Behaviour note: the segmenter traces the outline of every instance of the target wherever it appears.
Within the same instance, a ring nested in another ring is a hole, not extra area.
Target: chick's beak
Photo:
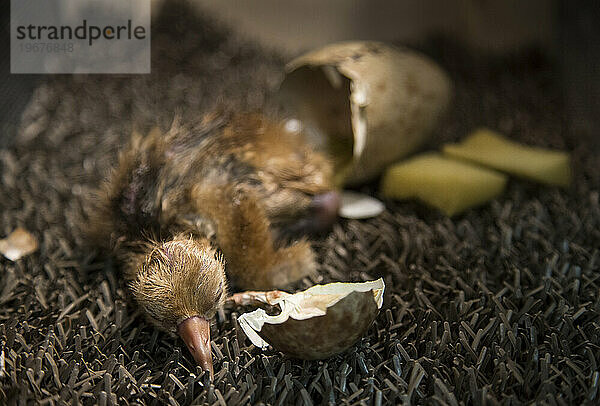
[[[212,379],[214,374],[213,367],[210,340],[210,321],[203,317],[199,316],[193,316],[182,321],[178,326],[178,333],[191,353],[197,364],[201,366],[205,370],[209,370],[211,379]]]
[[[294,237],[301,235],[317,235],[329,231],[337,219],[341,200],[338,192],[327,192],[313,197],[304,215],[293,223],[285,225],[280,231],[279,238]]]
[[[341,200],[340,195],[336,192],[333,191],[314,196],[309,208],[313,217],[313,221],[315,222],[315,230],[329,230],[335,222],[337,218]]]

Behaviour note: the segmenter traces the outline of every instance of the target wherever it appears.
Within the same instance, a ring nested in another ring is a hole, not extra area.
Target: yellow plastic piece
[[[570,158],[568,153],[523,145],[509,140],[495,132],[485,128],[476,130],[459,144],[448,144],[443,147],[444,154],[456,158],[467,160],[511,174],[551,185],[567,187],[571,179]]]
[[[417,198],[451,216],[459,213],[469,208],[485,203],[502,193],[507,182],[507,177],[498,172],[442,156],[436,153],[423,154],[388,168],[382,180],[382,193],[384,197],[399,199]]]

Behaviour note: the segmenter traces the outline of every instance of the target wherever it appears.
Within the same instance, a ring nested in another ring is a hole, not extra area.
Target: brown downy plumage
[[[212,373],[210,350],[209,321],[227,297],[226,275],[235,287],[243,289],[266,289],[282,287],[315,270],[314,255],[307,240],[302,239],[287,243],[289,236],[328,228],[335,221],[339,199],[332,189],[332,169],[325,157],[309,148],[300,135],[287,133],[281,124],[257,114],[231,115],[209,114],[199,123],[189,128],[176,122],[166,134],[154,129],[146,137],[134,133],[129,147],[121,154],[118,165],[101,191],[91,226],[94,241],[111,248],[123,265],[123,271],[133,296],[146,315],[158,328],[179,333],[199,364]]]

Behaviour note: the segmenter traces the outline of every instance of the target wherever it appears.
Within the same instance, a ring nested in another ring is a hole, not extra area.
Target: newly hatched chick
[[[229,115],[209,114],[199,123],[187,128],[176,122],[166,134],[154,129],[146,137],[134,133],[129,147],[121,154],[118,165],[99,194],[100,198],[91,226],[95,242],[111,247],[123,265],[123,272],[135,300],[150,321],[158,328],[179,333],[197,362],[212,373],[209,326],[210,320],[227,296],[227,277],[235,287],[243,289],[268,289],[281,287],[303,277],[315,269],[314,255],[308,242],[302,239],[287,243],[290,235],[327,229],[336,220],[339,198],[332,190],[332,167],[324,156],[312,150],[299,135],[286,132],[281,124],[258,114]]]

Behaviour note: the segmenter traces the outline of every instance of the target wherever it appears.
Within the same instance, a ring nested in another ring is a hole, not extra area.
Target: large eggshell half
[[[362,283],[334,283],[315,286],[292,295],[280,291],[278,295],[265,295],[263,301],[271,305],[277,305],[281,310],[280,314],[271,316],[263,308],[243,314],[238,319],[240,326],[255,346],[263,348],[270,344],[278,350],[294,358],[307,359],[321,359],[330,357],[343,351],[350,347],[364,334],[375,318],[383,303],[384,283],[383,279]]]
[[[330,147],[334,144],[334,154],[346,153],[348,163],[343,172],[342,184],[358,184],[376,177],[385,167],[412,152],[428,139],[449,103],[451,96],[451,83],[445,72],[436,64],[424,55],[406,48],[400,48],[373,41],[357,41],[332,44],[298,57],[287,65],[287,74],[280,87],[279,98],[284,105],[305,124],[306,133],[320,147]]]

